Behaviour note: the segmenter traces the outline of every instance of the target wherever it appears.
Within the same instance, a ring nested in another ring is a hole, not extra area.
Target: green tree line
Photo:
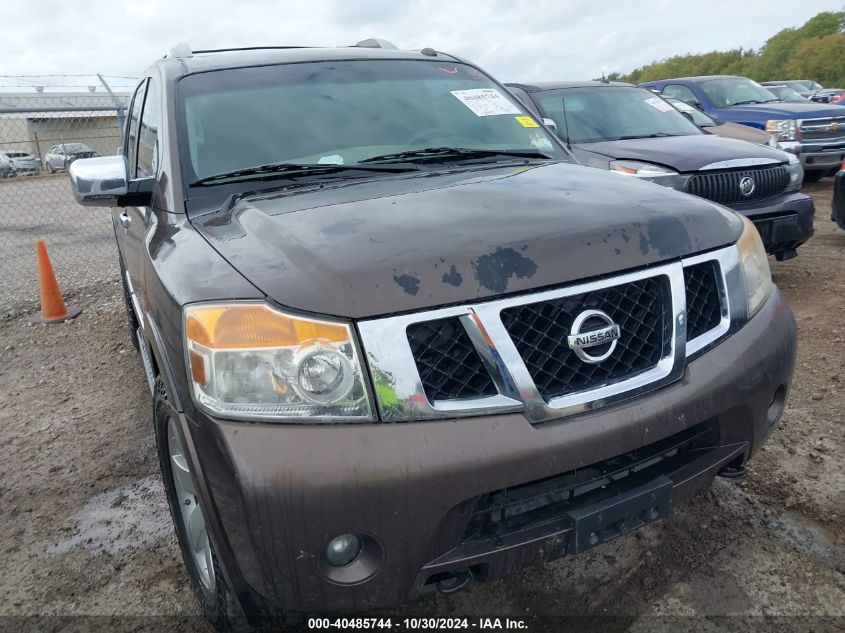
[[[768,39],[760,49],[736,49],[698,54],[677,55],[635,69],[628,74],[611,73],[607,79],[627,81],[634,83],[676,77],[722,74],[741,75],[760,81],[787,79],[812,79],[827,87],[845,88],[845,11],[818,13],[800,27],[783,29]]]

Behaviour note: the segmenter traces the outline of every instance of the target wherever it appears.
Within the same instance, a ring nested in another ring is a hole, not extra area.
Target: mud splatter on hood
[[[648,265],[731,243],[738,238],[741,227],[736,215],[709,202],[631,178],[570,164],[544,164],[537,166],[508,166],[442,174],[417,174],[299,192],[275,194],[243,199],[230,209],[195,219],[195,225],[218,251],[263,292],[284,306],[320,313],[358,318],[418,309],[552,286]]]

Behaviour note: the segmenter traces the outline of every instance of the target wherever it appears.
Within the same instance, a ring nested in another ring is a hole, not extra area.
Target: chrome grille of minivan
[[[785,190],[789,183],[789,174],[786,166],[778,165],[770,167],[750,168],[732,171],[702,172],[691,175],[687,180],[685,186],[685,192],[722,204],[735,204],[770,198],[780,194]],[[753,183],[753,187],[749,194],[744,193],[741,187],[743,178],[749,178]]]

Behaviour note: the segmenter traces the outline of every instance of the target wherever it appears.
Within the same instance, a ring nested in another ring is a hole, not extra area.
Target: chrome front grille
[[[838,142],[845,141],[845,116],[803,120],[799,122],[802,132],[802,141],[821,141]]]
[[[770,198],[779,195],[785,191],[789,183],[789,174],[787,169],[783,164],[769,167],[749,168],[734,171],[702,172],[693,174],[687,178],[685,185],[685,192],[722,204],[734,204]],[[749,193],[743,193],[742,182],[746,177],[752,180],[753,188]]]
[[[611,384],[630,378],[656,366],[670,342],[669,338],[671,318],[668,308],[671,304],[669,277],[659,276],[553,300],[513,307],[501,312],[502,321],[517,348],[540,394],[545,400],[586,389],[595,384]],[[606,361],[595,364],[582,361],[567,344],[567,337],[577,316],[587,309],[600,309],[620,325],[622,335],[614,352]]]
[[[727,334],[732,321],[744,318],[745,303],[737,250],[734,246],[688,259],[610,278],[543,292],[360,322],[358,328],[373,381],[381,420],[395,422],[521,411],[532,424],[594,409],[659,388],[682,377],[686,358],[703,350]],[[607,343],[593,348],[598,356],[607,348],[611,353],[600,362],[586,362],[571,351],[567,342],[577,316],[592,310],[602,310],[622,331],[612,351]]]
[[[407,327],[408,338],[424,391],[431,401],[491,396],[498,393],[489,373],[485,368],[481,358],[457,316],[435,321],[415,323]]]

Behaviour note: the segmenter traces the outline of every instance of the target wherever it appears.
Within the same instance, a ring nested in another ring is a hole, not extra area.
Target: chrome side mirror
[[[68,166],[68,173],[72,189],[77,203],[88,206],[103,206],[107,207],[118,206],[118,198],[127,195],[129,184],[127,175],[128,171],[125,155],[79,159],[74,161]]]
[[[557,128],[556,124],[553,119],[547,118],[542,118],[542,122],[546,128],[548,128],[552,133],[557,134]]]

